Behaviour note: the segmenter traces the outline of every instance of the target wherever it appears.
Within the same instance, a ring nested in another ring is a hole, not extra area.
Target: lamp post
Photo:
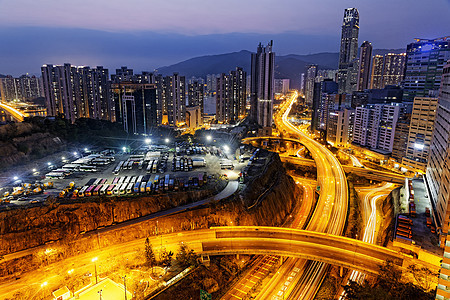
[[[125,296],[125,300],[127,300],[126,284],[126,275],[122,277],[124,281],[124,286]]]
[[[95,270],[95,274],[96,284],[98,283],[97,270],[97,266],[96,262],[98,259],[99,258],[95,257],[92,259],[92,262],[94,262]],[[100,296],[101,298],[101,294],[100,292]]]

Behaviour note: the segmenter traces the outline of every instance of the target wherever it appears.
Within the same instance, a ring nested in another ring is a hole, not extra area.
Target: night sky
[[[78,65],[102,65],[111,69],[125,65],[140,70],[150,70],[196,56],[246,50],[254,51],[259,41],[267,43],[270,39],[274,39],[274,51],[278,54],[304,54],[320,52],[337,52],[339,48],[340,29],[344,8],[357,7],[360,13],[360,26],[359,45],[365,40],[370,40],[375,48],[404,48],[414,38],[432,38],[450,35],[450,0],[360,0],[350,1],[328,0],[313,1],[309,0],[229,0],[225,1],[203,0],[120,0],[38,0],[0,0],[0,74],[10,74],[16,76],[24,73],[39,74],[41,65],[47,63],[60,64],[67,62]]]

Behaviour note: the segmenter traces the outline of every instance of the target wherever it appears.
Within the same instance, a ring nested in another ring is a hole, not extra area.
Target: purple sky
[[[61,57],[65,59],[86,57],[84,46],[80,45],[80,51],[73,49],[71,56],[66,52],[54,53],[57,40],[40,45],[35,41],[37,29],[43,36],[52,30],[69,30],[66,35],[74,34],[75,30],[88,30],[118,36],[125,42],[124,35],[135,39],[147,33],[168,36],[172,36],[174,41],[180,36],[194,40],[200,36],[204,41],[210,35],[249,34],[274,35],[275,49],[279,54],[303,54],[322,51],[338,51],[340,31],[344,8],[357,7],[360,13],[360,44],[365,40],[371,41],[375,48],[403,48],[416,37],[431,38],[450,35],[450,0],[355,0],[351,1],[331,0],[229,0],[225,1],[205,0],[33,0],[0,0],[0,38],[2,38],[2,47],[8,47],[8,51],[0,49],[0,73],[15,73],[8,64],[14,60],[21,61],[18,55],[33,55],[33,51],[40,53],[52,53],[52,55],[41,55],[35,60]],[[222,52],[237,51],[245,49],[254,51],[253,47],[233,43],[231,38],[231,45],[224,47]],[[182,55],[173,55],[173,61],[167,58],[161,58],[161,65],[155,60],[150,66],[155,67],[169,63],[175,63]],[[100,49],[104,52],[91,53],[90,62],[95,57],[112,55],[110,49]],[[210,48],[212,54],[218,53],[217,49],[205,43],[198,55],[206,54]],[[290,44],[288,34],[302,39]],[[149,51],[148,55],[155,57],[161,54]],[[50,61],[37,61],[30,63],[39,65]],[[196,53],[189,53],[191,58]],[[180,46],[179,53],[184,51]],[[63,63],[61,60],[52,63]],[[23,72],[23,68],[15,72]]]

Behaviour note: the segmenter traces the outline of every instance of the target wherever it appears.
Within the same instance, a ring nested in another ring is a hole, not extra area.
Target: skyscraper
[[[319,130],[321,126],[321,121],[323,114],[323,110],[327,107],[323,103],[327,102],[328,95],[332,94],[336,94],[338,90],[338,86],[337,83],[330,79],[325,79],[321,82],[314,83],[314,91],[312,107],[311,130],[313,133]]]
[[[360,48],[359,70],[358,75],[358,85],[357,89],[358,91],[362,91],[369,88],[371,71],[372,50],[372,46],[370,42],[366,41],[364,41]]]
[[[46,99],[47,113],[48,116],[55,116],[60,114],[73,123],[77,118],[91,118],[115,121],[115,115],[109,80],[108,70],[100,66],[93,69],[89,67],[78,67],[67,64],[62,65],[64,66],[45,65],[41,68],[44,94]]]
[[[433,216],[439,230],[441,238],[441,245],[443,245],[445,238],[449,230],[450,208],[450,116],[450,63],[447,63],[443,69],[441,84],[439,95],[439,101],[437,109],[434,128],[429,153],[427,168],[425,177],[431,200]],[[437,294],[444,294],[442,293],[438,284]],[[448,297],[448,292],[445,290],[444,296]]]
[[[219,122],[228,123],[234,123],[245,116],[246,86],[246,73],[243,69],[238,67],[235,71],[231,71],[229,75],[222,74],[217,78],[216,97],[216,117]]]
[[[422,39],[415,39],[415,42],[407,45],[404,84],[404,101],[412,102],[416,96],[423,97],[428,97],[431,90],[437,93],[440,87],[442,72],[444,64],[450,59],[450,37],[443,37],[430,40]]]
[[[359,11],[355,8],[349,8],[344,10],[344,15],[342,27],[341,42],[340,48],[338,77],[339,93],[350,93],[356,89],[357,74],[355,72],[357,63],[356,56],[357,58],[358,46],[359,22]]]
[[[257,49],[257,52],[252,54],[251,61],[251,93],[250,97],[251,107],[250,118],[263,128],[263,134],[271,134],[272,122],[274,87],[274,68],[275,54],[272,50],[273,44],[272,40],[265,48],[260,43]]]
[[[373,56],[372,64],[371,79],[371,83],[370,85],[371,89],[379,89],[383,88],[383,77],[384,57],[381,55],[377,55]]]
[[[314,85],[315,79],[317,75],[317,65],[313,64],[307,66],[307,73],[305,89],[305,103],[306,105],[311,106],[313,101]]]

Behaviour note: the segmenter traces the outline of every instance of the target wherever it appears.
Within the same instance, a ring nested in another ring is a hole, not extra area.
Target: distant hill
[[[0,78],[5,78],[6,76],[7,75],[0,74]]]
[[[159,68],[157,70],[159,74],[168,75],[176,72],[189,78],[193,76],[205,78],[207,74],[214,74],[227,73],[238,66],[243,68],[250,75],[251,52],[246,50],[237,52],[215,55],[202,56],[186,60],[176,64]],[[291,81],[291,88],[300,88],[300,74],[306,72],[306,69],[309,64],[317,64],[320,69],[338,69],[339,53],[324,53],[319,53],[303,55],[299,55],[293,54],[281,56],[276,56],[275,67],[275,78],[289,78]],[[405,49],[375,49],[373,52],[374,55],[383,55],[389,53],[402,53]]]

